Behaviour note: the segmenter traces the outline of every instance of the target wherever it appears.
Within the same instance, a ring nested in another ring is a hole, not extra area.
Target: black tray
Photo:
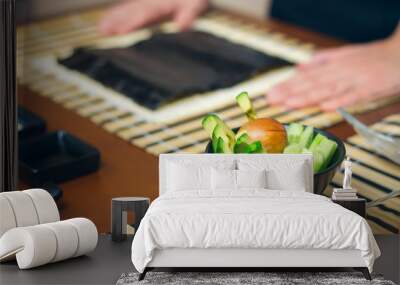
[[[56,183],[70,180],[95,171],[99,168],[100,162],[100,154],[98,150],[68,133],[64,131],[58,131],[49,133],[21,142],[19,146],[19,172],[21,179],[35,186],[40,186],[48,182]]]
[[[24,108],[19,106],[18,109],[18,133],[19,139],[24,139],[45,133],[46,129],[46,124],[44,120],[37,115],[31,112]]]

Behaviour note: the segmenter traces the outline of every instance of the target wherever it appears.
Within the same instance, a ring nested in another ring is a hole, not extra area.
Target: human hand
[[[207,9],[208,5],[208,0],[128,0],[109,10],[101,20],[98,26],[100,32],[107,35],[118,34],[124,34],[152,23],[170,18],[176,23],[179,28],[183,30],[188,28],[199,15]]]
[[[339,107],[353,105],[359,102],[371,100],[400,93],[400,42],[399,31],[391,39],[367,44],[352,45],[331,49],[317,53],[309,62],[298,66],[296,74],[288,80],[272,88],[267,95],[267,101],[271,104],[282,104],[290,108],[299,108],[309,106],[317,106],[326,111],[334,111]]]

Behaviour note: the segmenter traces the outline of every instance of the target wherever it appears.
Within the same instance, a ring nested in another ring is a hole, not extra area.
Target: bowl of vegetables
[[[297,123],[283,124],[271,118],[258,118],[252,106],[252,104],[247,92],[242,92],[235,98],[238,104],[249,120],[239,128],[232,129],[216,114],[207,114],[202,121],[202,126],[209,136],[210,140],[205,151],[207,153],[224,153],[228,154],[241,153],[253,154],[252,153],[298,154],[311,153],[313,157],[314,183],[314,193],[321,195],[332,179],[336,171],[344,159],[346,153],[344,144],[339,138],[323,130],[309,126],[305,126]]]

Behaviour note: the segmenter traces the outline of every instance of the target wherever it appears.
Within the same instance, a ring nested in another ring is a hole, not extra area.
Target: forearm
[[[215,7],[223,9],[229,10],[254,17],[259,19],[263,19],[266,17],[269,6],[271,1],[269,0],[210,0],[210,4]]]
[[[400,20],[399,23],[396,29],[390,37],[389,40],[398,44],[400,49]]]

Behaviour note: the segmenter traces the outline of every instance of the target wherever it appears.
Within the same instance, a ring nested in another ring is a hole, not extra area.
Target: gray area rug
[[[383,279],[383,277],[378,275],[372,275],[373,281],[366,280],[361,273],[357,272],[267,272],[148,272],[144,280],[138,281],[139,273],[130,273],[122,274],[116,285],[126,285],[141,284],[139,285],[154,284],[161,285],[166,284],[177,285],[192,284],[235,285],[249,284],[286,285],[308,284],[347,285],[345,284],[359,285],[357,284],[395,285],[395,283]]]

